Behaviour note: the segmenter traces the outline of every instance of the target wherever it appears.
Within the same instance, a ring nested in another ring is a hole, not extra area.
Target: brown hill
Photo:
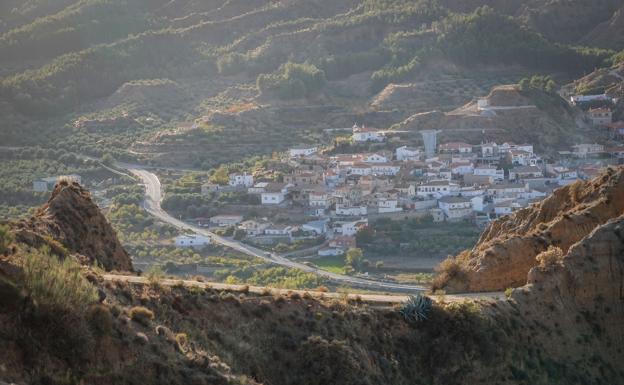
[[[549,197],[537,204],[496,220],[487,227],[475,247],[460,254],[452,260],[445,261],[441,267],[442,272],[435,287],[452,291],[498,291],[525,284],[527,274],[531,268],[538,264],[537,256],[553,247],[559,248],[562,254],[566,254],[571,246],[587,236],[595,229],[610,220],[624,214],[624,166],[616,169],[610,168],[605,173],[590,181],[578,182],[558,189]]]
[[[394,129],[418,132],[422,130],[440,130],[437,142],[462,141],[475,144],[492,141],[500,143],[508,141],[519,143],[527,142],[535,143],[539,151],[545,153],[566,149],[575,144],[589,141],[593,142],[597,140],[596,135],[602,135],[606,139],[608,133],[600,133],[579,119],[581,111],[569,107],[563,99],[552,96],[540,99],[531,94],[520,91],[517,85],[494,86],[486,98],[490,106],[482,111],[477,108],[477,101],[473,100],[461,107],[449,112],[444,113],[437,111],[415,114],[393,126]]]
[[[35,246],[48,243],[56,253],[64,254],[68,251],[82,255],[85,262],[97,263],[107,270],[132,271],[132,264],[129,256],[120,243],[113,229],[92,199],[88,191],[75,182],[61,180],[55,186],[51,196],[46,204],[40,208],[32,218],[16,223],[14,227],[18,239],[28,244]]]
[[[359,301],[318,299],[299,294],[248,293],[243,286],[238,292],[213,290],[209,284],[160,286],[164,283],[153,277],[144,284],[130,284],[119,277],[109,281],[87,266],[84,277],[74,265],[41,270],[53,256],[24,245],[22,239],[70,244],[66,233],[80,230],[69,227],[100,227],[98,214],[86,191],[76,184],[62,183],[57,186],[49,203],[27,224],[14,227],[17,241],[0,233],[3,246],[8,244],[0,258],[0,373],[0,380],[22,384],[107,383],[140,384],[383,384],[475,385],[480,384],[618,384],[624,382],[624,373],[620,368],[623,341],[621,288],[624,277],[624,216],[605,223],[557,258],[545,258],[529,272],[528,284],[515,290],[507,300],[480,300],[448,303],[439,297],[423,322],[407,322],[396,308],[369,306]],[[621,172],[605,174],[607,179],[594,181],[595,188],[579,189],[569,195],[592,206],[590,197],[603,195],[605,201],[618,198],[611,191]],[[101,247],[108,234],[101,227],[102,233],[82,234],[84,241],[75,248],[85,250]],[[540,215],[548,219],[558,207],[544,207]],[[100,295],[84,296],[76,287],[86,292],[97,290]],[[595,208],[592,215],[608,210]]]

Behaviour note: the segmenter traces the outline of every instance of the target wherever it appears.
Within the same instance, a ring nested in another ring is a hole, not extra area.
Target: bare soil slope
[[[496,220],[488,226],[473,249],[464,251],[455,258],[453,263],[447,262],[447,267],[454,266],[455,271],[443,272],[437,285],[451,291],[497,291],[525,284],[527,275],[530,269],[538,264],[536,256],[552,247],[558,247],[565,255],[570,247],[610,220],[624,214],[624,167],[609,169],[603,174],[590,181],[578,182],[558,189],[549,197],[537,204]]]

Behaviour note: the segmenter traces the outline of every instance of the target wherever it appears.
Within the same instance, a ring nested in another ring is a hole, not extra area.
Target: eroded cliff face
[[[575,183],[556,190],[554,194],[537,204],[495,221],[486,229],[475,247],[462,253],[454,258],[461,274],[450,274],[437,285],[449,291],[499,291],[525,284],[528,271],[537,264],[535,256],[552,246],[560,248],[565,255],[571,246],[611,219],[616,218],[624,213],[624,167],[607,169],[604,173],[593,180]]]
[[[13,224],[18,240],[31,245],[36,246],[47,244],[60,256],[68,251],[75,254],[86,263],[97,263],[107,270],[132,271],[132,263],[130,257],[120,243],[113,229],[92,199],[89,192],[77,183],[69,181],[62,181],[57,183],[47,203],[39,209],[32,218]]]
[[[624,340],[624,216],[620,216],[598,227],[580,241],[572,246],[565,255],[560,258],[541,263],[529,271],[526,285],[513,291],[511,299],[517,303],[518,308],[532,316],[532,322],[550,326],[557,333],[559,341],[544,345],[550,354],[560,356],[568,355],[598,357],[617,368],[619,360],[613,357],[621,357]]]

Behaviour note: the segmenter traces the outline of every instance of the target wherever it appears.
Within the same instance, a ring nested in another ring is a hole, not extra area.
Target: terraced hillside
[[[370,112],[394,111],[374,123],[387,127],[419,112],[440,108],[448,112],[477,96],[484,96],[492,85],[514,82],[531,73],[550,73],[567,82],[607,63],[623,43],[616,35],[606,45],[604,37],[622,5],[614,0],[591,2],[576,0],[571,11],[568,2],[552,0],[544,8],[537,1],[482,1],[324,0],[254,1],[236,0],[186,1],[104,0],[54,1],[33,0],[23,3],[11,1],[1,6],[0,27],[0,128],[8,144],[49,144],[98,156],[109,152],[119,158],[130,159],[140,155],[157,163],[164,143],[159,140],[178,132],[172,142],[188,142],[187,134],[175,131],[179,124],[207,116],[210,143],[221,140],[222,148],[233,146],[242,138],[254,144],[273,132],[289,132],[288,140],[250,151],[267,153],[307,139],[308,132],[365,120]],[[115,122],[120,119],[131,122],[113,130],[86,128],[78,120]],[[182,162],[206,164],[203,154],[211,148],[196,147]],[[410,103],[393,103],[393,93],[408,90]],[[215,123],[210,117],[217,114],[221,121],[234,122],[234,127]],[[256,105],[252,110],[239,117],[241,106]],[[301,106],[319,106],[316,114]],[[242,131],[236,131],[241,119],[247,124]],[[555,34],[551,30],[572,31],[576,33]],[[544,21],[556,18],[556,28]]]

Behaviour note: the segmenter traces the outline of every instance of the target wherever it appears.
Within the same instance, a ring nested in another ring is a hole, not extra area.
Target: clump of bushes
[[[301,64],[289,62],[281,66],[275,74],[262,74],[257,77],[257,87],[261,93],[275,96],[281,99],[297,99],[307,97],[316,93],[322,89],[326,82],[325,73],[314,65],[305,63]]]
[[[149,326],[150,322],[154,319],[154,313],[146,307],[141,306],[137,306],[130,309],[130,318],[134,321],[145,326]]]
[[[86,318],[89,324],[91,330],[93,334],[97,337],[103,337],[111,334],[113,325],[113,321],[111,313],[108,307],[101,304],[97,304],[90,307],[87,312]]]
[[[51,252],[49,246],[44,246],[40,249],[32,249],[25,255],[22,266],[23,270],[24,287],[36,304],[49,306],[54,308],[69,309],[73,311],[82,312],[90,305],[97,302],[98,296],[96,288],[83,276],[81,268],[78,262],[68,256],[62,260]]]
[[[9,248],[13,241],[13,236],[8,226],[4,225],[0,225],[0,254],[6,254],[9,250]]]
[[[165,273],[164,272],[160,266],[152,266],[149,270],[145,275],[146,278],[148,283],[151,287],[158,287],[160,284],[161,280],[165,277]]]
[[[564,255],[560,247],[550,246],[548,249],[540,253],[535,257],[541,267],[546,268],[554,266],[559,263],[563,259]]]
[[[410,323],[416,323],[421,322],[427,319],[430,312],[432,308],[432,301],[429,297],[419,294],[415,296],[409,296],[407,300],[403,305],[399,311],[406,321]]]
[[[453,281],[453,285],[460,286],[465,283],[466,280],[465,273],[459,261],[451,256],[440,263],[435,269],[437,274],[432,283],[432,291],[443,289]]]

